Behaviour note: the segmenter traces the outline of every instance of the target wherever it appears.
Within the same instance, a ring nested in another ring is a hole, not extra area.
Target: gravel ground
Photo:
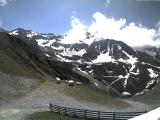
[[[52,87],[52,85],[44,84],[42,85],[31,93],[26,96],[22,98],[17,100],[13,100],[7,103],[0,106],[0,120],[23,120],[25,115],[28,114],[32,113],[36,111],[44,111],[49,110],[48,103],[52,102],[53,103],[57,105],[59,105],[69,107],[87,109],[92,110],[111,111],[144,111],[145,109],[149,110],[149,106],[146,105],[142,103],[125,100],[123,100],[131,105],[131,107],[120,110],[115,106],[113,107],[98,105],[93,103],[81,102],[76,100],[72,97],[67,96]]]

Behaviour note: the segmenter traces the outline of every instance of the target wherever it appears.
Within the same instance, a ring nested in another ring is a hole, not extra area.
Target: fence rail
[[[50,103],[49,106],[49,108],[51,112],[55,112],[60,114],[64,114],[65,115],[74,117],[83,118],[94,120],[127,120],[134,117],[141,115],[147,112],[148,111],[140,112],[111,112],[95,111],[91,110],[79,109],[64,107],[56,105]]]

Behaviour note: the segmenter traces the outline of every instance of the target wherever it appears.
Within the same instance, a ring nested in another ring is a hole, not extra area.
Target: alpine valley
[[[26,30],[19,28],[11,31],[7,31],[1,30],[0,37],[0,45],[1,59],[3,58],[6,63],[5,58],[10,60],[12,65],[6,67],[4,63],[1,62],[0,70],[9,73],[13,74],[34,76],[38,78],[48,78],[58,79],[63,81],[72,80],[83,84],[89,86],[106,91],[111,95],[121,97],[128,96],[141,95],[153,90],[157,84],[159,79],[160,65],[160,50],[157,46],[147,47],[135,47],[133,48],[122,42],[110,39],[98,39],[89,33],[86,33],[86,39],[85,39],[73,44],[68,44],[63,42],[65,35],[57,35],[50,33],[37,33],[30,30]]]

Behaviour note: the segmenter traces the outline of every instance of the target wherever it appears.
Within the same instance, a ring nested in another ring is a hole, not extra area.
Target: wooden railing
[[[147,112],[146,111],[142,112],[109,112],[95,111],[91,110],[79,109],[64,107],[56,105],[50,103],[49,106],[49,108],[51,112],[55,112],[61,114],[74,117],[89,119],[94,120],[127,120],[129,119],[143,114]]]

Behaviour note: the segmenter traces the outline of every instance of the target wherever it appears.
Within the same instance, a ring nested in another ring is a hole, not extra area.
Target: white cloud
[[[4,6],[8,4],[8,2],[17,1],[15,0],[0,0],[0,6]]]
[[[93,19],[94,19],[91,25],[87,26],[82,23],[78,18],[72,17],[71,23],[72,27],[72,29],[67,32],[67,35],[64,40],[68,43],[74,43],[79,41],[80,40],[84,40],[86,36],[85,36],[87,31],[89,32],[97,38],[97,39],[102,38],[107,39],[113,39],[122,41],[131,46],[135,46],[152,45],[160,45],[160,41],[159,36],[156,40],[156,42],[154,39],[156,35],[157,37],[156,29],[150,29],[141,25],[135,25],[135,23],[131,23],[127,24],[126,19],[120,18],[122,19],[116,20],[113,18],[107,18],[106,16],[99,12],[97,12],[93,14]],[[159,30],[160,32],[160,28],[159,26]],[[160,27],[160,24],[159,25]],[[87,42],[87,39],[86,40]]]
[[[156,39],[160,40],[160,20],[156,25],[156,33],[155,40],[158,40]]]
[[[72,16],[71,25],[72,29],[70,30],[66,33],[68,35],[64,38],[63,42],[68,43],[74,43],[86,38],[86,30],[87,26],[86,26],[80,22],[80,20]]]

